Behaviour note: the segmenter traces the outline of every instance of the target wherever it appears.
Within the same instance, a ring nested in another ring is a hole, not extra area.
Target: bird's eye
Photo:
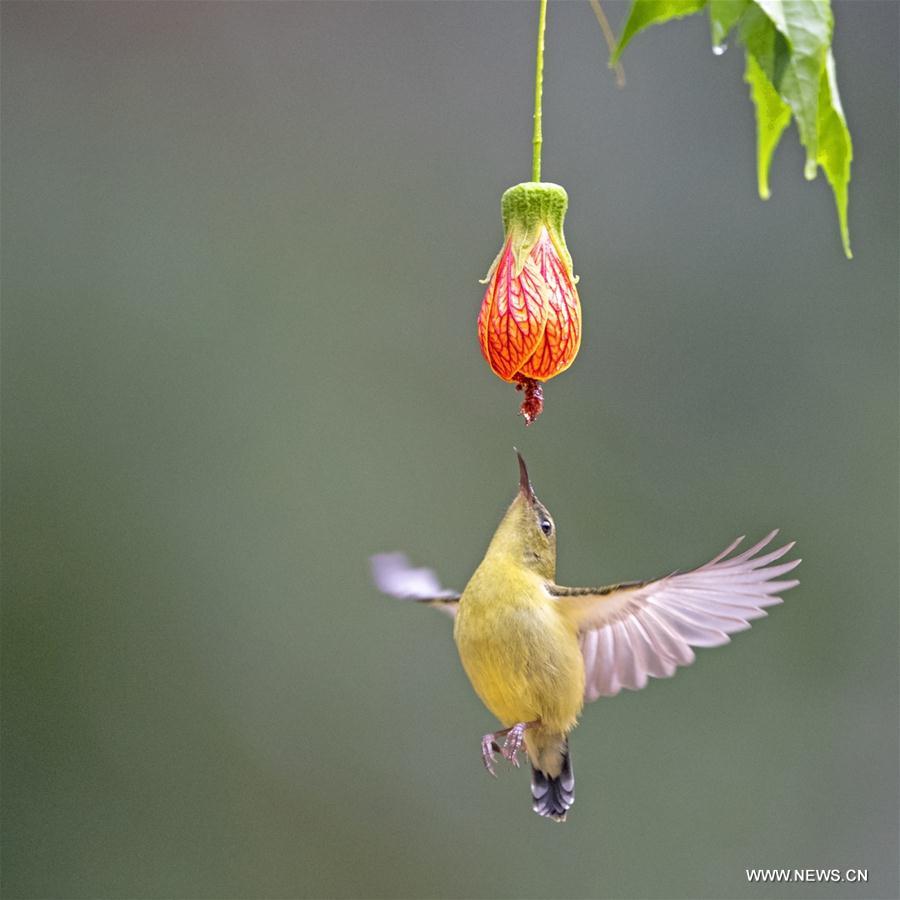
[[[552,523],[546,519],[542,519],[540,523],[541,529],[545,535],[549,536],[552,532]]]

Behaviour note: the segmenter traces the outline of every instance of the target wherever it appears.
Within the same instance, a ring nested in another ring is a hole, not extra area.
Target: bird
[[[554,518],[536,496],[522,455],[518,451],[519,489],[496,530],[484,556],[462,593],[443,588],[432,569],[413,567],[403,553],[381,553],[369,559],[375,587],[388,596],[413,601],[445,613],[454,619],[453,633],[461,663],[476,694],[502,726],[481,739],[481,758],[489,774],[496,775],[497,754],[518,768],[522,749],[530,762],[532,809],[541,816],[562,823],[574,801],[574,777],[568,738],[587,702],[646,687],[649,678],[666,678],[695,660],[692,647],[714,647],[728,643],[730,634],[748,629],[751,621],[767,615],[766,608],[782,603],[779,594],[797,585],[799,580],[782,578],[800,564],[801,559],[779,562],[795,547],[795,541],[765,552],[779,531],[772,531],[756,544],[732,556],[745,538],[738,538],[703,566],[650,580],[623,582],[603,587],[568,587],[556,583],[557,536]]]

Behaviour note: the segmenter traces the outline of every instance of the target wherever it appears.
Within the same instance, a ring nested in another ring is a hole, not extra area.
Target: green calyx
[[[505,235],[512,237],[517,269],[521,271],[527,257],[538,238],[542,228],[546,228],[572,276],[572,261],[565,242],[563,224],[568,204],[568,196],[564,188],[553,183],[535,182],[525,182],[509,188],[502,196],[501,207]]]

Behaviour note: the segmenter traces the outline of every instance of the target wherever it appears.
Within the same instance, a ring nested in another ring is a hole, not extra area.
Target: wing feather
[[[373,555],[370,560],[372,577],[377,588],[386,595],[402,599],[423,603],[454,618],[457,613],[460,594],[443,588],[432,569],[412,567],[407,557],[400,552]]]
[[[800,564],[800,560],[778,563],[794,546],[793,542],[757,556],[776,538],[776,530],[748,549],[730,557],[745,538],[738,539],[705,565],[684,573],[675,573],[654,581],[597,589],[549,586],[550,594],[558,599],[561,609],[578,627],[586,675],[585,700],[618,694],[622,688],[637,690],[645,686],[649,677],[669,678],[678,668],[694,661],[693,647],[716,647],[730,642],[730,635],[749,629],[751,621],[767,616],[766,608],[783,602],[779,594],[799,584],[798,580],[782,578]]]

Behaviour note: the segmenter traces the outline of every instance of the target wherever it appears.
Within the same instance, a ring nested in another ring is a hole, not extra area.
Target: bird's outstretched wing
[[[372,576],[376,586],[382,593],[396,598],[416,601],[446,613],[452,618],[456,616],[460,597],[459,593],[442,588],[434,572],[426,568],[413,568],[403,553],[388,553],[372,556],[370,560]]]
[[[614,696],[623,688],[634,690],[644,688],[649,677],[664,678],[673,675],[677,666],[691,664],[695,658],[691,647],[714,647],[730,642],[729,634],[748,629],[750,621],[767,615],[765,608],[783,602],[777,594],[798,585],[798,580],[774,580],[796,568],[800,559],[773,565],[793,548],[793,542],[760,556],[756,555],[774,539],[777,529],[750,549],[726,559],[744,539],[739,538],[707,564],[688,572],[673,574],[653,581],[616,585],[606,588],[570,588],[552,585],[548,589],[560,601],[560,610],[578,626],[586,673],[585,700],[590,702],[601,696]]]

